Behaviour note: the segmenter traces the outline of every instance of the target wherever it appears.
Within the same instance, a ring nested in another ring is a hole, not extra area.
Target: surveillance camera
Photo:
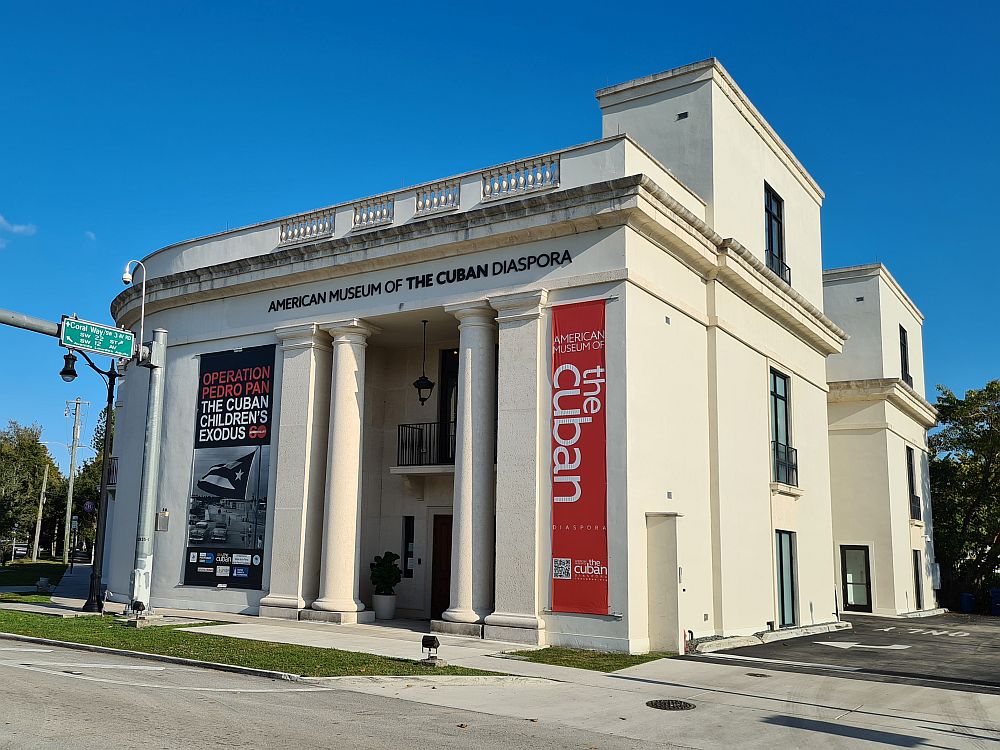
[[[122,274],[122,280],[123,284],[128,285],[132,283],[132,274],[127,271]]]

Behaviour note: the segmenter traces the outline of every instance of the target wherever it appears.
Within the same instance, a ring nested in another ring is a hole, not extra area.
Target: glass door
[[[779,627],[791,627],[797,625],[796,586],[795,555],[795,534],[791,532],[778,530],[776,534],[776,551],[779,615]]]
[[[914,585],[916,610],[922,610],[924,607],[923,598],[921,554],[919,550],[912,550],[913,562]]]
[[[844,607],[845,611],[872,612],[870,565],[869,550],[867,546],[841,546],[841,568],[842,574]]]

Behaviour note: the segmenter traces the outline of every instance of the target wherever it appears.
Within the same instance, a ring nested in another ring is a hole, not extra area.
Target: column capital
[[[485,298],[447,305],[444,308],[446,312],[457,318],[462,326],[480,326],[493,325],[496,319],[496,311]]]
[[[335,343],[343,342],[350,343],[365,343],[369,336],[380,333],[381,329],[358,318],[349,318],[342,320],[318,323],[318,327],[328,333],[333,339]]]
[[[326,350],[330,349],[329,337],[316,323],[305,323],[278,327],[274,329],[275,334],[281,344],[283,350],[307,348],[318,348]]]
[[[517,321],[541,318],[542,310],[546,303],[548,291],[547,289],[540,289],[523,292],[492,296],[488,297],[489,304],[500,313],[496,321],[501,324]]]

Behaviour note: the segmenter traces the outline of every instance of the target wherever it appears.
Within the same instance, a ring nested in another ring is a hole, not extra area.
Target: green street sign
[[[60,327],[60,344],[67,348],[84,350],[113,357],[131,358],[134,352],[135,336],[131,331],[72,318],[64,317]]]

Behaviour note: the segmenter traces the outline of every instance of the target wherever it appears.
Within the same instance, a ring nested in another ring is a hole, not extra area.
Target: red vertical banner
[[[555,306],[552,310],[551,471],[552,510],[552,611],[607,615],[609,611],[607,514],[605,300]]]

